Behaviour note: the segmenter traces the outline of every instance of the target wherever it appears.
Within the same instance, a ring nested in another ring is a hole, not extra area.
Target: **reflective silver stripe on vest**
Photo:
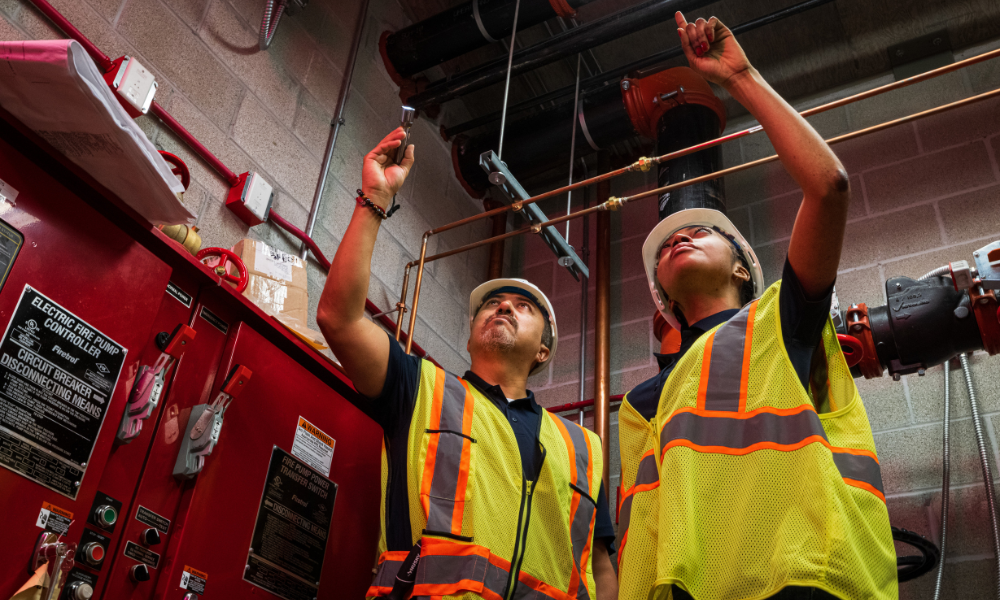
[[[395,560],[387,559],[378,566],[376,573],[371,585],[374,587],[386,587],[391,588],[395,582],[395,578],[401,567],[403,562],[402,560]]]
[[[460,556],[444,555],[431,555],[422,557],[416,573],[415,585],[431,584],[436,585],[453,585],[462,581],[483,582],[487,573],[488,558],[476,555],[464,555]]]
[[[655,453],[646,455],[640,462],[637,473],[636,479],[632,489],[643,485],[647,485],[655,483],[659,481],[659,475],[656,464]],[[620,512],[620,524],[619,529],[623,532],[627,532],[630,522],[630,514],[633,501],[635,496],[634,490],[628,497],[623,500]]]
[[[737,412],[739,409],[743,362],[750,303],[725,324],[715,331],[710,358],[709,377],[706,388],[705,410]]]
[[[832,457],[842,477],[867,483],[884,495],[883,485],[878,461],[867,455],[858,455],[834,451]]]
[[[762,413],[743,419],[724,417],[708,417],[687,412],[675,413],[662,430],[660,438],[660,448],[665,450],[672,441],[685,440],[701,447],[715,447],[736,450],[748,449],[756,444],[769,443],[785,446],[797,445],[813,435],[829,443],[817,413],[806,407],[801,412],[789,415]],[[879,463],[873,457],[832,450],[832,458],[842,477],[867,483],[884,495]]]
[[[459,434],[463,433],[463,421],[467,391],[458,378],[449,373],[445,373],[444,386],[438,429],[442,431],[439,436],[429,497],[429,513],[427,519],[427,530],[435,532],[452,533],[452,521],[456,502],[465,500],[456,498],[462,455],[465,444],[472,442]],[[458,523],[459,530],[462,523]]]
[[[596,511],[588,473],[591,458],[588,449],[585,432],[578,426],[567,420],[563,419],[563,424],[573,445],[568,449],[571,454],[570,460],[575,460],[576,470],[576,481],[570,482],[584,492],[587,496],[581,495],[577,508],[570,524],[570,533],[573,549],[574,563],[581,579],[577,592],[577,598],[581,600],[589,598],[585,582],[586,570],[582,564],[584,551],[591,538],[591,525]]]

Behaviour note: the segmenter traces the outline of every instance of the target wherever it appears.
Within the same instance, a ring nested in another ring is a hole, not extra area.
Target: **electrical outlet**
[[[153,101],[158,85],[153,74],[133,57],[123,56],[114,61],[112,67],[105,75],[105,79],[116,93],[118,99],[128,114],[134,118],[147,113]]]
[[[266,221],[273,201],[273,187],[261,176],[255,172],[248,172],[240,175],[238,183],[230,191],[226,201],[226,206],[250,226],[258,225]]]

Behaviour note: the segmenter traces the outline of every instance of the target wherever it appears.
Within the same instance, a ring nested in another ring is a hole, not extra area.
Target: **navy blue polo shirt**
[[[779,307],[782,335],[788,355],[803,386],[808,391],[812,356],[821,341],[823,327],[828,317],[832,298],[833,284],[820,299],[812,300],[807,298],[796,274],[786,258],[783,270],[782,284],[779,293]],[[655,354],[660,370],[658,374],[635,387],[628,395],[629,402],[644,419],[650,420],[655,416],[664,384],[678,362],[690,348],[704,333],[729,320],[738,313],[738,308],[718,312],[691,325],[682,322],[680,351],[669,355]]]
[[[396,341],[390,337],[390,354],[385,382],[381,394],[372,400],[368,412],[383,428],[389,466],[386,499],[386,527],[387,547],[389,551],[410,550],[412,546],[407,481],[407,446],[410,424],[414,413],[419,382],[421,358],[407,355]],[[528,390],[526,398],[508,401],[500,387],[487,382],[469,370],[463,377],[487,398],[507,419],[516,438],[525,478],[534,481],[541,468],[542,455],[538,441],[543,409],[537,403],[532,392]],[[594,539],[602,541],[610,554],[614,552],[613,544],[615,535],[603,482],[598,495]]]

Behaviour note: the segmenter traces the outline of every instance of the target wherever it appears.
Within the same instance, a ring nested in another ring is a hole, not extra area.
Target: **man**
[[[398,128],[365,157],[358,205],[334,259],[318,309],[317,322],[359,393],[371,399],[371,413],[384,429],[383,516],[379,565],[368,597],[450,597],[498,599],[533,598],[611,600],[617,597],[617,581],[609,556],[615,538],[602,481],[603,464],[599,438],[594,433],[541,409],[526,386],[528,376],[545,368],[557,348],[558,332],[551,304],[539,289],[525,280],[507,279],[489,281],[472,291],[469,308],[471,369],[461,379],[424,360],[406,355],[394,340],[363,316],[372,254],[384,212],[414,163],[414,147],[408,145],[401,165],[391,159],[406,135]]]
[[[619,414],[624,497],[620,505],[619,573],[622,598],[663,598],[709,600],[762,599],[885,599],[897,597],[895,555],[870,424],[829,320],[831,294],[837,272],[850,197],[848,178],[836,156],[807,122],[776,94],[753,68],[729,30],[715,18],[689,23],[677,12],[678,35],[691,67],[740,102],[762,125],[783,164],[804,193],[791,238],[782,280],[764,290],[760,268],[752,249],[722,212],[703,208],[678,211],[653,228],[642,249],[653,298],[666,321],[682,333],[679,353],[657,356],[662,372],[631,390]]]

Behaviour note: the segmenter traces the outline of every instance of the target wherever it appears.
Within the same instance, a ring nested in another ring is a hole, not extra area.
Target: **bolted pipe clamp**
[[[536,234],[540,233],[542,229],[541,225],[535,224],[537,225],[532,225],[530,229],[532,233]]]
[[[511,210],[514,212],[520,212],[523,208],[523,201],[516,201],[511,204]]]

